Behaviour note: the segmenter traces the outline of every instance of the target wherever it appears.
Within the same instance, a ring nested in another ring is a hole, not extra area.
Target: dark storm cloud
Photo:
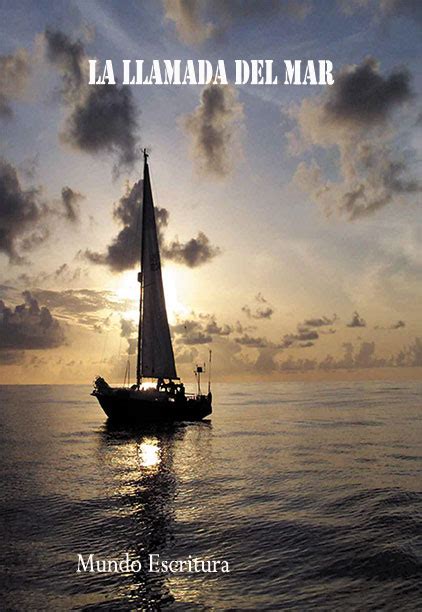
[[[66,122],[65,129],[62,133],[63,140],[81,151],[93,154],[104,152],[118,155],[118,166],[131,168],[140,157],[140,151],[136,149],[138,124],[136,109],[131,90],[117,85],[103,85],[97,87],[91,86],[83,100],[75,104]]]
[[[23,49],[19,49],[13,54],[0,56],[0,118],[9,119],[13,117],[12,101],[21,99],[24,96],[27,86],[30,73],[30,63],[27,51]]]
[[[65,211],[65,215],[66,219],[72,222],[76,222],[79,217],[79,203],[84,197],[82,194],[73,190],[69,187],[62,187],[61,197],[62,201]]]
[[[300,162],[293,178],[298,186],[309,193],[322,207],[327,217],[336,212],[352,221],[372,215],[392,203],[405,203],[422,189],[421,183],[411,176],[409,168],[410,151],[399,145],[399,141],[394,139],[394,112],[413,99],[410,83],[410,75],[403,67],[383,76],[375,59],[368,58],[358,65],[344,67],[336,78],[334,85],[325,93],[310,100],[306,98],[294,114],[297,121],[297,129],[289,133],[292,152],[322,147],[328,151],[335,147],[338,155],[332,158],[331,167],[323,170],[315,157],[310,163]],[[338,174],[338,180],[331,180],[334,173]]]
[[[59,30],[54,30],[46,28],[44,35],[46,46],[46,54],[49,61],[60,69],[62,78],[63,90],[63,94],[71,96],[75,96],[78,90],[84,86],[84,62],[86,62],[86,57],[83,44],[81,40],[72,41],[66,34]]]
[[[385,121],[391,111],[411,97],[410,74],[406,69],[398,69],[387,76],[380,74],[378,64],[374,58],[370,57],[365,59],[362,64],[346,69],[336,76],[335,84],[330,90],[330,95],[324,107],[327,115],[338,121],[353,122],[361,124],[372,124]]]
[[[64,342],[64,332],[58,320],[53,317],[49,309],[45,306],[39,307],[38,302],[29,291],[24,291],[23,295],[25,302],[17,306],[13,309],[8,307],[0,299],[0,351],[7,350],[46,349],[61,346]]]
[[[4,159],[0,159],[0,251],[6,254],[12,263],[23,263],[23,258],[19,250],[28,250],[35,245],[39,237],[46,237],[46,229],[38,227],[46,216],[47,208],[40,200],[38,190],[34,189],[25,190],[22,186],[15,168]]]
[[[132,268],[139,264],[140,256],[140,210],[142,201],[143,183],[140,181],[135,183],[131,190],[119,200],[114,210],[114,217],[123,227],[107,248],[105,253],[94,252],[87,250],[84,255],[91,263],[106,265],[112,270],[117,272]],[[178,239],[167,244],[164,238],[164,231],[168,225],[169,215],[167,209],[155,207],[155,213],[162,258],[175,261],[190,267],[197,267],[213,259],[221,251],[212,245],[206,235],[200,232],[197,237],[182,244]]]
[[[107,153],[115,155],[118,160],[116,171],[120,167],[131,168],[139,158],[140,152],[137,148],[138,134],[138,112],[130,88],[116,85],[89,86],[87,73],[88,59],[81,41],[74,41],[61,31],[47,29],[44,35],[47,59],[57,67],[61,75],[63,99],[69,110],[61,137],[66,142],[78,150],[92,154]]]
[[[207,237],[203,232],[199,232],[197,237],[189,240],[185,244],[176,239],[168,244],[164,244],[162,248],[162,255],[164,259],[174,261],[192,268],[203,264],[211,260],[220,253],[220,249],[212,245]]]
[[[361,317],[357,311],[356,310],[353,314],[352,319],[347,325],[347,327],[352,328],[359,328],[366,327],[366,323],[364,319]]]
[[[199,106],[189,115],[185,117],[184,125],[192,139],[192,151],[194,160],[200,171],[218,178],[226,176],[232,170],[232,159],[238,143],[237,135],[238,125],[243,115],[243,107],[237,100],[237,92],[231,85],[210,84],[202,89]]]
[[[220,36],[234,23],[241,21],[252,21],[256,22],[275,17],[280,15],[302,19],[311,11],[312,3],[308,0],[267,0],[258,3],[254,0],[163,0],[166,18],[174,22],[178,36],[184,43],[195,45],[203,43],[207,39]]]
[[[252,306],[247,305],[243,306],[241,310],[246,314],[248,318],[259,319],[270,319],[274,311],[273,307],[269,305],[268,301],[263,297],[261,293],[258,293],[255,297],[255,304]]]
[[[138,181],[126,195],[121,198],[114,208],[113,216],[123,227],[107,248],[105,253],[94,252],[87,250],[85,253],[86,258],[93,263],[98,264],[106,265],[112,270],[117,272],[132,268],[139,264],[140,256],[140,209],[142,201],[142,194],[143,186],[142,181]],[[157,214],[157,226],[160,228],[162,223],[167,224],[167,215]]]

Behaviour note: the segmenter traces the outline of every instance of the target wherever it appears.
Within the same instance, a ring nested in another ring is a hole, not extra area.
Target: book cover
[[[0,608],[6,610],[413,610],[421,608],[420,516],[422,327],[420,315],[422,266],[420,64],[422,5],[418,0],[1,0],[0,7],[0,465],[2,533]]]

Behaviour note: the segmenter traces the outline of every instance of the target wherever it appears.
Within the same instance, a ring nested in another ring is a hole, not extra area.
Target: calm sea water
[[[215,411],[210,422],[142,432],[110,429],[88,387],[58,386],[0,387],[1,516],[2,520],[0,608],[4,610],[158,610],[163,609],[182,610],[416,610],[422,607],[421,489],[422,485],[422,383],[379,383],[339,384],[214,385]],[[178,559],[192,556],[229,561],[229,574],[152,574],[148,572],[115,574],[77,574],[77,555],[93,553],[99,558],[121,558],[127,551],[132,558],[144,558],[151,553],[160,553],[162,559]]]

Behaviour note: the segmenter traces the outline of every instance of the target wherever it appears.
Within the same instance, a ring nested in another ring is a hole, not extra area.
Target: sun
[[[137,278],[137,273],[134,271],[127,271],[120,275],[111,288],[118,300],[127,303],[127,309],[124,313],[126,317],[136,321],[138,316],[139,284]],[[181,302],[178,296],[176,277],[177,273],[175,267],[167,266],[162,271],[163,282],[168,320],[173,325],[179,317],[185,316],[189,313],[189,309]]]

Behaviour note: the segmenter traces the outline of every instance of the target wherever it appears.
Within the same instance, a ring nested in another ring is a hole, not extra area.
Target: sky
[[[0,382],[5,383],[90,383],[98,373],[113,382],[122,383],[128,359],[135,373],[134,341],[137,317],[138,223],[142,173],[142,147],[148,148],[161,249],[166,300],[179,375],[192,382],[194,366],[206,360],[213,349],[213,375],[216,380],[412,379],[420,377],[422,364],[422,323],[420,315],[422,268],[421,151],[420,59],[422,6],[417,0],[265,0],[261,2],[210,0],[107,0],[15,2],[0,0]],[[119,67],[123,59],[153,59],[225,60],[230,84],[186,85],[88,85],[88,59],[111,60]],[[234,60],[271,59],[282,77],[283,59],[327,59],[333,62],[334,85],[261,85],[233,85]]]

